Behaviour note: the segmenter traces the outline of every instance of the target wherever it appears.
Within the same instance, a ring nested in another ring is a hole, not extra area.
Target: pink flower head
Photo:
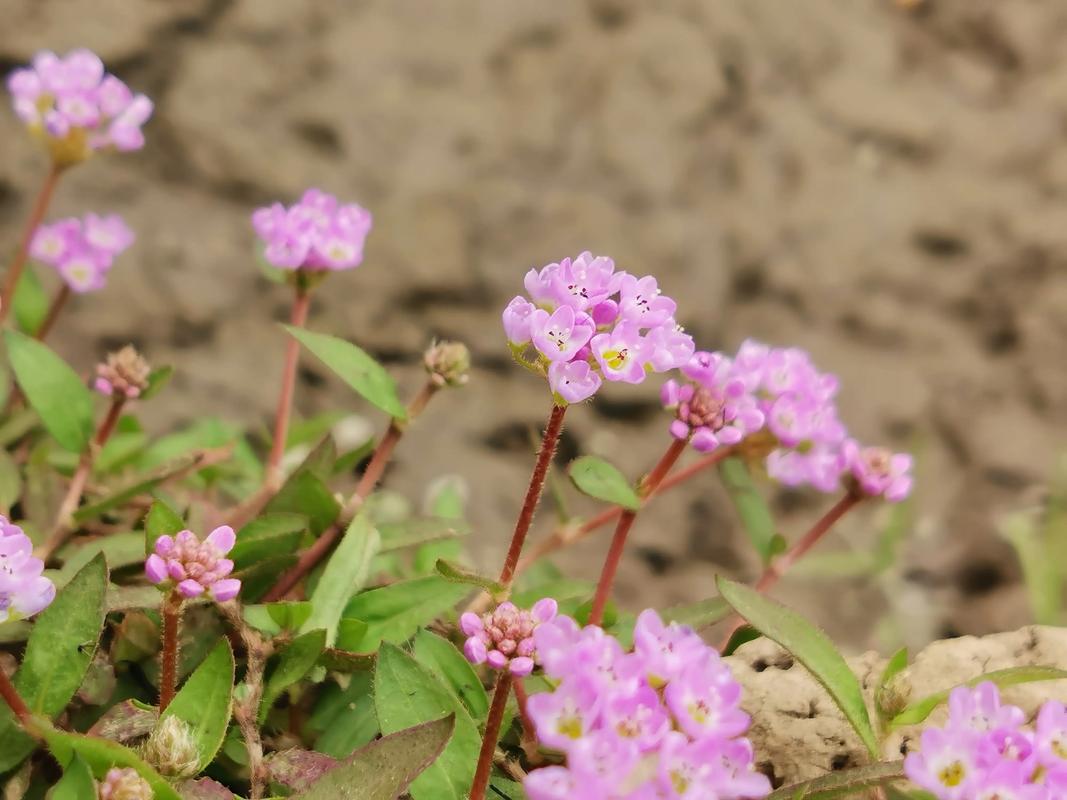
[[[874,447],[862,447],[853,440],[847,440],[842,447],[842,453],[846,467],[861,490],[867,495],[884,497],[887,501],[898,502],[906,498],[910,493],[912,485],[911,469],[913,460],[909,454],[894,454],[884,448]]]
[[[467,637],[463,651],[470,662],[477,664],[486,663],[492,668],[499,670],[507,669],[511,674],[520,677],[531,674],[537,662],[537,654],[534,633],[543,624],[552,620],[556,616],[557,607],[556,600],[545,598],[536,603],[530,611],[520,609],[510,602],[503,602],[492,612],[479,616],[470,612],[463,614],[460,619],[460,628]]]
[[[372,226],[371,213],[356,204],[341,204],[334,196],[317,189],[308,189],[299,202],[287,208],[280,203],[258,209],[252,215],[253,228],[264,244],[264,258],[275,267],[288,270],[335,271],[354,268],[362,263],[365,240]]]
[[[103,216],[88,214],[83,218],[66,218],[50,224],[42,225],[36,230],[30,246],[30,255],[35,259],[55,268],[68,287],[79,294],[102,289],[115,259],[133,243],[134,234],[118,214]]]
[[[153,789],[134,769],[113,767],[107,772],[104,780],[98,788],[98,800],[140,800],[153,797]]]
[[[97,376],[94,382],[94,388],[100,393],[108,397],[123,397],[127,399],[136,399],[148,387],[151,370],[147,362],[133,346],[127,345],[118,351],[108,354],[106,361],[97,365]]]
[[[654,276],[637,277],[616,269],[613,260],[585,252],[577,257],[528,271],[524,281],[527,297],[516,296],[502,313],[505,332],[515,357],[528,368],[547,376],[558,403],[575,403],[593,396],[604,380],[640,384],[649,372],[662,372],[682,366],[693,354],[693,339],[678,326],[674,317],[676,303],[661,293]]]
[[[29,66],[15,70],[7,77],[7,88],[12,96],[14,111],[33,133],[44,140],[57,166],[67,166],[86,159],[96,151],[106,149],[131,152],[144,146],[142,127],[152,114],[153,104],[145,95],[136,95],[118,78],[107,73],[99,57],[84,48],[61,57],[49,51],[38,52]]]
[[[32,555],[33,545],[21,528],[9,522],[7,518],[0,514],[0,623],[30,617],[47,607],[55,597],[56,590],[52,581],[42,576],[43,562]]]
[[[174,536],[164,535],[157,539],[154,552],[146,559],[145,572],[150,582],[157,585],[174,586],[185,598],[195,598],[208,591],[217,602],[225,602],[237,596],[241,586],[240,580],[227,577],[233,570],[233,561],[223,557],[234,547],[235,537],[233,529],[227,525],[215,529],[202,542],[192,531],[184,530]]]

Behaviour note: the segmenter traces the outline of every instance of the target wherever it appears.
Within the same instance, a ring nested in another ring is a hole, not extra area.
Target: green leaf
[[[485,720],[489,709],[489,699],[480,679],[470,663],[452,642],[423,628],[416,635],[412,644],[412,651],[416,660],[435,674],[445,687],[449,689],[463,704],[476,721]]]
[[[830,800],[837,797],[856,796],[865,789],[876,787],[888,782],[904,778],[903,761],[879,763],[833,772],[815,779],[782,787],[771,793],[765,800],[794,800],[799,797],[805,800]]]
[[[728,617],[731,612],[731,606],[721,597],[714,597],[695,603],[675,606],[665,609],[662,613],[662,617],[665,622],[674,622],[698,629],[710,626]]]
[[[1060,680],[1067,679],[1067,671],[1047,666],[1023,666],[1003,669],[980,675],[960,685],[973,687],[985,682],[991,682],[1001,688],[1019,684],[1052,680]],[[952,690],[948,689],[928,696],[908,706],[891,720],[890,727],[895,728],[922,723],[936,707],[947,700]]]
[[[6,450],[0,450],[0,511],[6,515],[10,513],[10,508],[18,501],[22,491],[22,478],[17,464]]]
[[[301,536],[307,528],[308,524],[307,518],[300,514],[286,513],[273,513],[261,516],[241,528],[236,537],[236,543],[228,557],[234,561],[236,571],[245,569],[266,558],[289,554],[296,550]]]
[[[166,480],[195,466],[202,460],[202,454],[189,454],[153,470],[152,474],[140,476],[115,489],[111,493],[100,499],[81,507],[74,515],[75,521],[81,523],[99,516],[120,506],[130,499],[149,493]]]
[[[521,784],[513,780],[495,775],[490,779],[490,791],[489,796],[496,800],[501,797],[504,800],[527,800],[527,796],[525,793]]]
[[[467,712],[451,693],[425,668],[397,647],[383,643],[377,662],[374,684],[375,706],[383,733],[390,733],[455,713],[455,727],[451,741],[433,764],[412,783],[410,792],[414,800],[465,800],[469,792],[480,747],[480,736],[477,727]]]
[[[285,512],[303,515],[313,536],[318,536],[335,521],[340,510],[340,506],[333,493],[319,476],[308,470],[301,469],[291,475],[279,491],[266,506],[265,513],[272,514],[279,512]]]
[[[18,383],[30,404],[40,417],[45,427],[59,445],[70,451],[80,453],[87,447],[93,431],[93,406],[91,394],[83,381],[65,362],[44,344],[13,330],[4,333],[10,361]]]
[[[410,727],[387,735],[355,752],[342,764],[329,771],[305,791],[293,796],[294,800],[393,800],[403,794],[417,776],[433,764],[453,735],[455,717],[450,715],[439,719]],[[418,798],[412,786],[412,796]],[[445,795],[436,795],[444,800]]]
[[[312,613],[301,628],[302,634],[321,627],[326,630],[326,644],[332,646],[336,640],[338,623],[350,598],[364,586],[369,575],[370,562],[377,553],[380,545],[380,538],[377,531],[371,524],[365,514],[359,513],[352,521],[330,559],[311,597]]]
[[[141,396],[141,400],[147,400],[154,396],[165,387],[172,377],[174,370],[173,366],[167,365],[163,365],[152,370],[147,377],[148,384]]]
[[[47,315],[50,304],[49,298],[35,270],[32,266],[27,265],[17,284],[12,303],[12,309],[19,327],[23,331],[29,334],[36,334]]]
[[[908,651],[906,647],[900,649],[893,654],[882,673],[875,690],[875,706],[880,719],[883,723],[900,709],[892,709],[889,704],[891,700],[888,693],[891,684],[898,674],[908,666]]]
[[[183,518],[161,500],[156,499],[150,508],[145,521],[145,555],[150,555],[155,549],[156,540],[161,536],[166,535],[172,536],[185,529],[186,524]]]
[[[468,535],[470,531],[469,525],[461,520],[437,517],[415,517],[398,522],[380,523],[378,527],[382,538],[382,553],[427,543],[454,539]]]
[[[312,606],[310,602],[304,601],[281,601],[266,604],[266,609],[268,614],[281,630],[299,630],[306,622],[312,613]]]
[[[337,758],[345,758],[356,749],[370,742],[380,733],[372,693],[373,676],[370,670],[351,674],[346,686],[342,688],[335,683],[327,683],[318,695],[313,713],[308,722],[308,729],[319,733],[315,743],[315,750]]]
[[[498,595],[505,591],[505,587],[497,581],[477,574],[471,570],[444,559],[438,559],[435,565],[435,571],[440,575],[451,582],[465,584],[483,589],[494,595]]]
[[[294,639],[281,653],[277,665],[270,674],[265,684],[258,714],[260,725],[266,717],[274,703],[286,689],[304,678],[315,665],[326,645],[326,631],[320,628],[308,632]]]
[[[768,563],[775,553],[776,528],[772,514],[766,502],[753,482],[748,467],[741,458],[726,458],[718,467],[722,482],[737,512],[747,536],[761,557],[764,563]]]
[[[874,758],[879,758],[879,745],[871,724],[858,680],[826,634],[800,615],[749,587],[719,577],[717,583],[720,594],[737,612],[762,634],[785,648],[824,686]]]
[[[1050,550],[1045,530],[1040,527],[1030,514],[1023,513],[1009,515],[999,526],[1001,535],[1013,546],[1021,566],[1035,623],[1046,625],[1059,624],[1063,586],[1062,565]]]
[[[355,345],[335,337],[285,325],[287,331],[305,346],[339,377],[366,400],[397,419],[404,420],[407,415],[405,407],[399,399],[393,379],[383,367],[363,350]]]
[[[41,732],[56,760],[62,763],[69,763],[76,753],[89,767],[97,779],[102,779],[111,767],[132,768],[148,782],[154,793],[153,800],[182,800],[168,782],[140,758],[134,751],[115,742],[54,729],[49,726]]]
[[[451,610],[471,592],[466,585],[453,583],[438,575],[399,582],[364,592],[353,597],[345,608],[343,616],[364,621],[369,626],[359,641],[338,641],[340,649],[356,652],[371,652],[383,641],[400,644],[411,638],[418,629]]]
[[[64,766],[63,777],[54,785],[49,800],[84,800],[95,797],[97,793],[92,774],[87,764],[75,754],[73,758]]]
[[[98,554],[103,554],[109,567],[114,570],[145,561],[143,537],[139,532],[112,533],[101,538],[67,544],[58,551],[57,558],[62,562],[62,567],[54,578],[57,587],[66,585],[74,574],[86,565]]]
[[[630,510],[639,510],[641,506],[641,499],[630,483],[618,469],[603,459],[593,456],[583,456],[573,461],[568,468],[570,477],[578,489],[591,497],[617,505]]]
[[[198,769],[203,770],[211,763],[222,744],[230,720],[235,667],[233,654],[228,641],[224,636],[190,676],[160,717],[160,723],[173,716],[190,726],[198,754]]]

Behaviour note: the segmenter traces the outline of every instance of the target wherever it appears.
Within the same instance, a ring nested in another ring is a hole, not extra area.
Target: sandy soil
[[[498,564],[531,460],[524,431],[543,420],[549,398],[535,380],[508,362],[497,311],[520,287],[524,270],[585,249],[611,254],[626,270],[655,272],[682,303],[681,318],[705,348],[734,347],[746,336],[804,346],[843,379],[843,414],[860,438],[918,449],[923,463],[917,518],[900,570],[888,579],[899,599],[897,632],[875,624],[886,610],[881,590],[862,579],[823,584],[792,578],[781,592],[856,647],[1011,627],[1028,621],[1014,559],[994,530],[1002,512],[1035,504],[1063,446],[1067,414],[1066,149],[1067,5],[1049,0],[928,0],[910,11],[892,0],[692,0],[549,2],[386,0],[1,0],[0,67],[11,68],[42,47],[92,46],[122,76],[159,103],[143,154],[96,161],[70,174],[54,207],[57,214],[110,209],[125,214],[140,236],[105,292],[77,303],[53,339],[58,350],[86,368],[109,347],[131,340],[180,371],[168,394],[143,410],[157,431],[206,412],[256,426],[266,423],[275,396],[287,296],[258,274],[248,216],[253,206],[318,185],[367,205],[377,217],[363,268],[331,281],[315,302],[312,327],[350,337],[396,367],[406,391],[418,387],[418,354],[432,336],[460,337],[475,351],[476,370],[468,390],[441,398],[400,449],[388,483],[415,495],[433,475],[455,471],[471,481],[477,563]],[[716,571],[748,578],[756,568],[719,490],[710,479],[664,499],[638,526],[619,582],[621,601],[629,607],[707,597]],[[665,446],[665,423],[650,385],[616,392],[571,414],[564,452],[598,451],[637,476]],[[0,241],[12,241],[44,165],[9,113],[0,113]],[[298,406],[306,414],[340,403],[366,410],[315,363],[303,371]],[[883,515],[857,513],[826,548],[868,547]],[[819,513],[821,499],[780,495],[784,534],[794,535]],[[564,558],[569,570],[592,576],[606,543],[601,539]]]

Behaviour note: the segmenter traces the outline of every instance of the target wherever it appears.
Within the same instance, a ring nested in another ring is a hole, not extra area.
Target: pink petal
[[[158,555],[154,553],[147,558],[145,565],[145,573],[150,582],[157,585],[167,579],[168,575],[167,563]]]
[[[214,598],[217,602],[224,602],[234,599],[239,593],[241,586],[241,580],[232,578],[216,581],[211,587],[211,591]]]
[[[229,526],[220,526],[211,532],[205,541],[214,547],[221,553],[227,553],[233,548],[236,538],[233,528]]]
[[[180,582],[177,587],[178,591],[184,596],[188,598],[196,598],[204,592],[204,587],[197,581],[191,579],[187,579]]]

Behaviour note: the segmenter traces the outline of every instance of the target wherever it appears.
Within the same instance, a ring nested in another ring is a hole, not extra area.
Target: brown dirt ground
[[[53,343],[82,368],[128,339],[180,370],[168,394],[142,411],[156,431],[207,412],[257,426],[267,422],[275,395],[287,297],[257,273],[248,216],[253,206],[317,185],[367,205],[377,217],[363,268],[330,281],[315,301],[312,327],[356,340],[395,367],[406,391],[418,386],[418,353],[434,335],[464,339],[475,352],[476,370],[468,390],[443,397],[401,447],[388,484],[416,495],[432,476],[455,471],[471,481],[477,563],[498,564],[531,460],[523,431],[542,420],[549,398],[535,380],[507,361],[497,311],[518,290],[524,270],[585,249],[610,254],[627,270],[654,271],[681,302],[681,318],[705,348],[733,348],[746,336],[805,346],[843,379],[842,411],[858,437],[903,447],[917,444],[922,460],[917,523],[900,568],[886,579],[898,598],[895,632],[877,624],[888,610],[881,591],[866,580],[788,581],[780,592],[855,647],[1003,629],[1028,621],[1014,558],[995,532],[1000,513],[1034,504],[1064,445],[1067,381],[1061,358],[1067,335],[1067,150],[1063,142],[1067,108],[1067,5],[1053,0],[809,0],[591,0],[587,2],[260,0],[0,0],[0,68],[12,68],[38,48],[92,47],[122,76],[159,103],[144,153],[98,160],[71,173],[56,201],[55,214],[111,209],[125,214],[140,236],[103,293],[75,304]],[[716,571],[750,578],[756,567],[720,491],[708,480],[662,500],[637,526],[618,586],[621,603],[633,607],[707,597]],[[666,442],[654,386],[619,390],[571,414],[565,452],[596,451],[638,475]],[[44,164],[9,113],[0,113],[0,241],[12,241]],[[303,369],[298,406],[306,414],[342,403],[366,410],[315,363]],[[781,494],[782,532],[793,534],[819,513],[821,499]],[[882,515],[856,514],[825,547],[868,547]],[[606,543],[600,538],[562,559],[568,570],[592,577]]]

